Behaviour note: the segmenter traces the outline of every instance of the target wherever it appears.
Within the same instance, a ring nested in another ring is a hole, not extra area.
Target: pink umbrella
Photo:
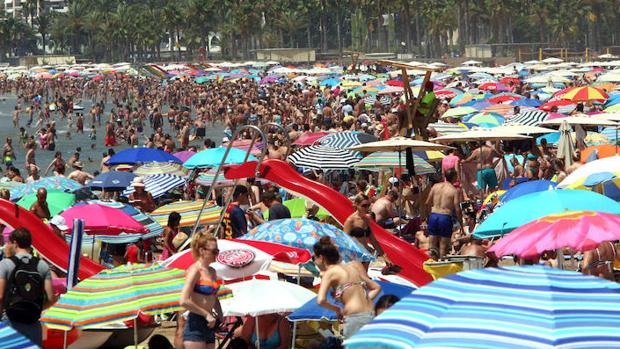
[[[120,209],[98,204],[73,206],[60,214],[65,218],[70,231],[72,229],[73,219],[77,218],[85,220],[85,231],[90,234],[97,235],[115,235],[123,233],[134,234],[143,234],[148,232],[149,230],[131,216]]]
[[[173,155],[183,162],[187,161],[189,158],[195,154],[196,154],[196,152],[188,150],[184,150],[186,151],[181,151],[173,154]]]
[[[293,145],[305,146],[314,144],[315,142],[329,134],[331,134],[328,132],[318,132],[314,133],[306,133],[300,136],[297,140],[293,142]]]
[[[620,240],[620,215],[589,211],[570,211],[562,213],[550,215],[521,226],[499,240],[489,251],[494,253],[499,257],[507,255],[516,255],[520,257],[531,257],[538,256],[549,250],[555,250],[564,247],[568,247],[576,251],[585,251],[595,249],[601,242]]]

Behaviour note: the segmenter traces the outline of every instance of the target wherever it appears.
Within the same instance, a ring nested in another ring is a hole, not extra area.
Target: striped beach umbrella
[[[28,194],[36,193],[39,188],[45,188],[48,190],[52,189],[71,192],[82,188],[82,185],[75,181],[64,177],[58,176],[52,176],[50,177],[46,177],[30,183],[23,184],[18,187],[13,188],[10,192],[11,194],[10,198],[13,200],[20,198]]]
[[[160,174],[169,174],[179,176],[184,176],[187,174],[183,171],[183,167],[179,164],[175,163],[150,162],[142,165],[137,168],[133,173],[140,176],[146,176]]]
[[[363,132],[358,132],[355,131],[351,132],[342,132],[332,133],[322,138],[318,142],[323,145],[338,149],[347,149],[353,146],[366,143],[373,142],[378,140],[376,136]]]
[[[151,216],[155,221],[163,226],[167,225],[168,217],[171,212],[178,212],[181,216],[180,227],[193,226],[195,223],[203,203],[202,199],[197,201],[179,201],[160,207],[151,213]],[[212,202],[208,202],[200,218],[199,224],[217,223],[221,212],[221,208]]]
[[[361,161],[354,165],[355,168],[378,171],[381,170],[397,168],[404,166],[404,158],[401,152],[401,159],[399,159],[399,152],[375,152],[364,158]],[[413,154],[415,169],[415,174],[419,175],[436,173],[435,168],[417,155]]]
[[[456,124],[457,123],[436,122],[438,123],[429,123],[427,128],[432,128],[440,135],[444,135],[460,133],[469,130],[464,124],[460,123]]]
[[[148,266],[135,264],[102,271],[96,275],[77,284],[72,290],[61,296],[57,303],[46,311],[41,318],[41,322],[50,328],[58,329],[67,331],[74,327],[86,329],[116,322],[131,320],[136,318],[140,312],[151,315],[177,311],[181,309],[179,302],[182,288],[184,284],[185,271],[179,269],[167,268],[156,264]]]
[[[531,111],[526,111],[518,114],[509,119],[509,124],[518,124],[528,126],[536,126],[542,122],[546,120],[549,114],[543,111],[537,110],[533,110]]]
[[[496,127],[504,123],[504,118],[500,115],[496,113],[486,112],[482,112],[484,113],[479,113],[472,116],[464,119],[465,122],[474,124],[478,126],[487,128]]]
[[[319,145],[303,148],[292,154],[288,158],[290,163],[297,167],[302,167],[310,169],[323,170],[347,170],[362,159],[359,153],[341,149],[337,149],[332,147]]]
[[[9,326],[8,322],[0,322],[0,343],[2,344],[2,348],[9,349],[33,349],[40,348],[36,345],[34,345],[31,341],[15,330]]]
[[[598,88],[590,86],[574,87],[561,96],[561,99],[569,100],[573,102],[599,101],[604,101],[608,99],[608,94]]]
[[[441,118],[454,117],[460,117],[477,112],[477,109],[467,106],[463,106],[465,107],[459,107],[448,109],[445,113],[441,115]]]
[[[413,292],[377,317],[344,343],[349,349],[368,348],[471,348],[620,348],[620,310],[616,305],[620,300],[620,285],[597,277],[541,266],[515,266],[511,267],[477,269],[447,276]]]
[[[143,176],[144,180],[145,190],[151,193],[154,198],[158,198],[164,195],[169,192],[169,191],[182,186],[186,184],[186,179],[183,177],[171,174],[156,174],[152,175]],[[134,192],[135,188],[130,185],[123,191],[123,195],[127,196]]]

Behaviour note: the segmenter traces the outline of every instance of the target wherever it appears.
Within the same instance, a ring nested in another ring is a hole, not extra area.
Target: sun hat
[[[142,177],[135,177],[132,181],[132,182],[131,186],[136,187],[143,187],[145,186],[144,181]]]
[[[64,217],[60,215],[55,215],[57,216],[52,217],[50,221],[49,220],[49,224],[56,226],[59,230],[64,231],[69,230],[69,228],[66,223],[66,221]]]

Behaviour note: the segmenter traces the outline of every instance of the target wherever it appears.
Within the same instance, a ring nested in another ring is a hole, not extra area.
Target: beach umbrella
[[[620,202],[620,170],[612,172],[601,172],[592,174],[568,186],[566,189],[583,189],[592,190]]]
[[[386,87],[380,90],[377,94],[382,96],[389,95],[396,93],[402,93],[404,92],[404,88],[401,86],[386,86]]]
[[[249,149],[250,151],[250,146],[252,146],[251,150],[251,154],[256,155],[260,155],[264,146],[262,142],[254,142],[253,144],[251,139],[237,139],[232,142],[232,147],[238,149],[242,150],[246,153]],[[222,145],[222,147],[226,148],[226,145]]]
[[[536,192],[555,189],[557,183],[547,180],[535,180],[533,181],[529,181],[518,184],[511,188],[507,191],[500,197],[500,201],[504,203],[522,196]]]
[[[530,126],[536,126],[542,122],[545,121],[549,114],[546,112],[538,110],[533,110],[529,111],[525,111],[513,116],[507,121],[511,124],[516,124]]]
[[[40,188],[44,188],[48,190],[55,190],[71,192],[83,188],[81,184],[73,180],[60,176],[53,176],[49,177],[45,177],[30,183],[26,183],[14,188],[10,192],[10,196],[11,200],[15,200],[29,194],[35,193]]]
[[[184,227],[193,226],[196,222],[197,217],[203,205],[203,200],[196,201],[180,201],[162,206],[151,212],[151,216],[155,221],[163,226],[166,226],[168,221],[168,217],[171,212],[178,212],[181,216],[180,227]],[[205,225],[203,224],[215,223],[218,221],[222,208],[209,201],[201,214],[199,224]]]
[[[139,164],[151,162],[170,162],[181,163],[181,161],[173,155],[162,150],[151,148],[128,148],[120,151],[114,155],[107,161],[106,165],[129,164]]]
[[[427,129],[432,129],[436,131],[438,135],[445,135],[459,133],[463,132],[468,130],[467,126],[462,123],[454,123],[438,122],[436,123],[429,123]]]
[[[445,113],[441,115],[441,118],[456,117],[460,117],[477,112],[477,109],[471,107],[465,106],[463,107],[459,107],[448,109]]]
[[[289,155],[288,160],[291,164],[297,167],[301,167],[319,170],[348,170],[353,165],[361,160],[361,155],[357,152],[320,145],[313,145],[301,149]]]
[[[523,98],[523,96],[517,95],[505,94],[501,94],[503,95],[497,95],[493,97],[488,100],[490,103],[497,103],[495,104],[519,100]]]
[[[614,156],[615,155],[620,155],[620,149],[616,146],[612,144],[603,144],[601,145],[591,146],[582,150],[580,154],[581,163],[585,163],[590,161]]]
[[[33,344],[30,340],[15,330],[10,326],[8,322],[0,322],[0,343],[2,343],[2,348],[7,349],[34,349],[39,348],[38,346]]]
[[[226,151],[226,148],[222,147],[212,148],[200,151],[183,163],[183,167],[190,169],[216,167],[220,165]],[[244,162],[246,155],[246,151],[231,147],[225,163],[226,164],[239,164]],[[254,156],[249,154],[248,161],[254,161],[258,159]]]
[[[183,177],[172,174],[155,174],[151,175],[144,176],[144,189],[152,195],[156,199],[168,193],[172,190],[185,185],[187,180]],[[128,196],[136,190],[132,185],[128,185],[123,192],[123,196]]]
[[[470,117],[463,118],[465,122],[474,124],[480,127],[485,127],[490,128],[498,126],[504,123],[504,119],[500,114],[484,112],[482,113],[475,114]]]
[[[342,132],[332,133],[322,138],[318,142],[323,145],[338,149],[347,149],[353,146],[377,141],[378,139],[373,135],[363,132],[350,131],[348,132]]]
[[[463,93],[463,94],[455,96],[455,97],[451,99],[449,105],[453,107],[460,106],[469,102],[473,100],[476,100],[476,97],[470,93]]]
[[[584,86],[580,87],[575,87],[571,89],[565,93],[561,96],[562,99],[569,100],[573,102],[601,101],[605,101],[608,97],[607,93],[598,88],[590,86]]]
[[[320,321],[324,320],[331,321],[337,321],[338,317],[336,313],[319,305],[315,297],[287,316],[290,321]],[[381,291],[377,297],[372,301],[376,304],[379,298],[385,295],[392,295],[401,298],[408,296],[414,289],[414,288],[390,282],[380,281],[376,281],[381,287]],[[328,293],[327,298],[330,303],[343,307],[342,303],[334,298],[332,294]]]
[[[75,201],[75,195],[70,193],[65,192],[56,190],[49,190],[47,193],[47,201],[46,199],[51,216],[54,216],[60,213],[60,212],[73,205]],[[17,203],[20,206],[30,211],[30,207],[37,201],[36,193],[35,193],[23,196]]]
[[[416,290],[377,317],[344,343],[347,348],[391,349],[420,348],[467,348],[471,349],[504,348],[620,348],[620,333],[616,330],[620,324],[620,312],[615,305],[620,299],[620,285],[597,277],[541,266],[513,266],[471,270],[444,277]]]
[[[515,124],[504,124],[506,125],[499,126],[494,128],[495,131],[507,133],[512,133],[524,135],[546,134],[558,132],[556,130],[535,126],[530,126]]]
[[[491,91],[509,91],[509,88],[503,84],[498,82],[488,82],[483,84],[478,87],[480,90]]]
[[[568,116],[560,118],[549,118],[538,125],[541,126],[560,126],[564,121],[569,125],[594,126],[613,126],[618,125],[618,123],[604,118],[600,118],[589,116],[583,114],[581,115]]]
[[[620,214],[620,204],[611,199],[600,194],[589,191],[581,190],[546,190],[525,195],[510,201],[498,208],[492,213],[478,226],[474,232],[474,236],[481,238],[489,238],[506,234],[520,226],[548,215],[571,211],[587,210],[615,214]]]
[[[93,190],[115,191],[119,191],[124,189],[131,184],[132,180],[137,176],[131,172],[119,171],[108,171],[110,172],[105,172],[98,175],[85,185]]]
[[[145,227],[149,231],[145,233],[130,234],[126,233],[119,235],[97,235],[92,238],[95,239],[111,243],[127,243],[135,241],[141,238],[144,239],[148,239],[162,235],[164,230],[163,226],[155,221],[150,215],[139,210],[131,205],[115,201],[97,200],[87,200],[89,201],[79,203],[79,205],[94,204],[106,206],[118,209],[129,215]],[[84,236],[84,242],[90,237]]]
[[[297,219],[281,219],[266,222],[254,228],[241,238],[241,240],[253,240],[279,243],[290,246],[299,248],[306,249],[312,252],[314,244],[318,242],[321,237],[326,236],[330,237],[338,247],[341,255],[345,261],[357,260],[365,262],[374,260],[374,257],[356,240],[343,231],[329,224],[319,222],[303,218]]]
[[[303,198],[295,198],[291,199],[288,199],[283,202],[283,205],[287,207],[291,214],[291,218],[302,218],[306,216],[307,210],[308,205],[312,205],[309,201]],[[315,217],[322,219],[330,215],[326,210],[320,207]],[[268,218],[269,211],[265,211],[263,214],[265,215],[265,218]]]
[[[376,152],[369,155],[353,166],[355,168],[375,171],[379,171],[389,169],[400,168],[402,165],[402,157],[399,158],[399,152]],[[417,155],[413,154],[415,170],[415,174],[418,175],[432,174],[436,173],[436,169],[431,165]]]
[[[269,242],[246,240],[234,240],[220,239],[217,244],[219,252],[216,262],[209,265],[216,270],[218,276],[225,280],[233,280],[253,275],[268,270],[270,263],[274,260],[284,262],[291,264],[302,264],[307,262],[311,259],[311,255],[307,250]],[[177,253],[165,260],[162,264],[170,268],[176,268],[186,270],[196,262],[190,249]]]
[[[458,89],[454,88],[444,88],[433,92],[438,97],[436,98],[445,99],[451,99],[455,97],[464,93],[464,92]]]
[[[319,84],[319,86],[324,87],[328,86],[333,87],[335,87],[341,84],[342,80],[334,78],[330,78],[328,79],[322,80]]]
[[[80,205],[74,206],[62,212],[60,215],[64,217],[71,231],[73,224],[73,219],[81,219],[85,221],[84,229],[86,233],[93,235],[118,235],[122,233],[135,234],[143,234],[148,233],[148,229],[130,215],[117,208],[98,204],[91,204],[87,205]]]
[[[558,184],[558,188],[569,188],[579,186],[590,176],[601,173],[612,173],[620,171],[620,156],[613,156],[589,162],[579,167],[567,176],[563,181]]]
[[[183,151],[177,152],[173,154],[176,157],[182,162],[184,162],[188,160],[189,158],[195,154],[196,154],[196,152],[189,150],[185,150]]]
[[[305,133],[303,134],[291,144],[296,145],[302,146],[311,145],[318,141],[320,139],[330,134],[329,132],[316,132],[314,133]]]
[[[545,251],[561,249],[567,247],[574,251],[583,252],[594,249],[602,242],[620,240],[620,232],[616,227],[620,226],[620,215],[588,211],[571,211],[547,216],[521,226],[505,236],[490,248],[490,252],[494,252],[499,257],[507,255],[515,255],[519,257],[529,258],[542,255]]]
[[[537,108],[543,105],[543,104],[544,103],[537,99],[529,98],[525,98],[517,100],[510,102],[509,101],[509,105],[515,107],[513,106],[526,107],[533,108]]]
[[[416,140],[409,138],[397,136],[386,140],[368,143],[352,147],[349,150],[364,152],[388,152],[392,151],[401,152],[407,149],[411,149],[415,152],[423,151],[444,150],[451,148],[441,144]]]
[[[166,174],[178,176],[185,176],[186,174],[183,170],[183,166],[177,163],[161,162],[148,162],[138,167],[133,173],[139,176],[148,176],[153,175]]]
[[[560,134],[561,134],[558,146],[557,157],[563,160],[566,167],[570,166],[573,162],[574,145],[573,141],[571,137],[571,129],[567,122],[563,121],[560,127]]]
[[[149,266],[141,264],[134,264],[104,270],[94,276],[79,283],[66,293],[50,308],[45,311],[40,321],[48,327],[68,331],[73,327],[85,329],[99,327],[109,324],[130,320],[134,320],[134,344],[137,345],[137,318],[140,313],[152,315],[174,312],[182,309],[180,302],[180,297],[185,279],[185,271],[178,269],[168,268],[155,264]]]
[[[434,151],[430,150],[432,151],[420,151],[414,152],[412,153],[418,156],[422,159],[426,161],[431,162],[441,161],[445,156],[442,152],[438,151]]]
[[[565,113],[564,112],[568,113],[575,109],[576,105],[575,103],[569,100],[560,99],[547,102],[540,106],[539,109],[544,110],[542,111],[550,112],[553,107],[558,107],[558,111],[561,113]]]
[[[532,137],[525,136],[515,133],[501,132],[497,132],[492,129],[487,129],[481,128],[458,133],[445,135],[431,139],[431,141],[447,143],[456,142],[484,141],[503,140],[522,140],[527,139]]]

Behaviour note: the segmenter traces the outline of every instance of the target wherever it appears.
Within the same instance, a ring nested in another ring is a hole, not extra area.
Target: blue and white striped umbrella
[[[185,185],[186,181],[184,177],[179,176],[170,174],[157,174],[153,175],[143,176],[144,182],[145,190],[151,193],[154,199],[161,197],[169,191],[178,187]],[[136,190],[130,185],[123,191],[123,195],[127,196]]]
[[[360,153],[342,149],[337,149],[332,147],[321,145],[315,145],[313,146],[305,147],[289,155],[288,161],[295,166],[310,169],[321,170],[325,171],[330,170],[348,170],[362,159]]]
[[[340,149],[348,149],[354,146],[371,142],[374,142],[378,140],[376,136],[363,132],[338,132],[336,133],[332,133],[320,139],[319,143],[333,148]]]
[[[612,143],[615,143],[619,141],[618,135],[620,135],[620,130],[619,130],[615,127],[608,127],[604,129],[603,129],[600,133],[609,139]]]
[[[0,322],[0,347],[4,349],[34,349],[39,348],[38,346],[33,344],[31,341],[8,325],[6,322]]]
[[[516,124],[528,126],[536,126],[542,122],[545,121],[548,116],[548,113],[538,110],[534,110],[530,111],[526,111],[518,114],[512,117],[509,121],[510,124]]]
[[[348,349],[367,348],[471,348],[620,348],[620,310],[617,305],[620,301],[620,284],[575,272],[540,266],[516,266],[512,267],[478,269],[451,275],[437,280],[413,292],[365,326],[344,344]]]

